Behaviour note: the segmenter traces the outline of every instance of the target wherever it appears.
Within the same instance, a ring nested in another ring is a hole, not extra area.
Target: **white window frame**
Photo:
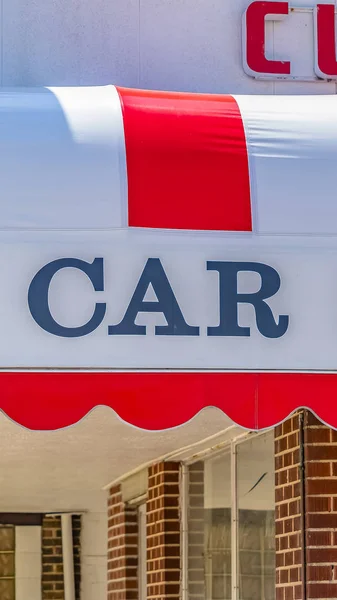
[[[227,441],[218,448],[208,448],[190,458],[184,459],[181,470],[181,529],[182,551],[182,600],[189,600],[188,595],[188,487],[188,467],[196,462],[204,461],[226,452],[230,452],[231,460],[231,518],[232,522],[231,539],[232,556],[231,565],[232,600],[239,600],[239,571],[238,566],[239,562],[238,558],[238,507],[237,484],[237,450],[239,445],[246,442],[250,439],[270,435],[271,430],[254,433],[249,432],[242,434]]]

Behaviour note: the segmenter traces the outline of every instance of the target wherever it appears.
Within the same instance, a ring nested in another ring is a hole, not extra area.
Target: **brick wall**
[[[181,571],[180,558],[180,513],[179,492],[180,464],[173,462],[162,462],[150,467],[149,472],[149,481],[147,511],[147,598],[154,600],[179,600],[180,596]]]
[[[81,600],[81,541],[82,521],[81,516],[75,514],[72,518],[73,545],[74,563],[75,592],[75,600]]]
[[[328,598],[337,598],[337,460],[337,432],[321,424],[308,410],[305,414],[305,456],[306,478],[306,532],[307,564],[307,599]]]
[[[146,521],[147,553],[146,559],[147,581],[147,598],[153,600],[179,600],[180,594],[180,522],[179,489],[180,467],[179,463],[163,462],[150,467],[148,474],[148,496],[146,506]],[[138,600],[139,593],[138,586],[138,554],[139,550],[138,509],[129,505],[123,501],[121,485],[117,485],[110,490],[108,504],[108,600]]]
[[[276,511],[276,526],[277,600],[309,600],[337,598],[337,433],[319,422],[309,411],[302,411],[275,429]],[[301,464],[303,468],[304,484],[302,489],[301,482]],[[301,436],[303,441],[303,452],[299,451]],[[301,507],[305,519],[301,519]]]
[[[63,558],[62,545],[61,517],[44,517],[42,525],[42,600],[64,600]],[[81,568],[80,543],[81,525],[81,516],[72,516],[73,532],[74,556],[75,589],[76,593],[76,600],[80,600]]]
[[[43,519],[42,532],[42,600],[64,600],[63,567],[62,547],[61,524],[61,517],[46,517]]]
[[[275,429],[275,507],[276,559],[276,600],[297,600],[302,598],[302,579],[303,575],[301,550],[303,541],[302,534],[301,509],[301,481],[300,458],[300,415],[296,414]]]
[[[128,507],[122,500],[121,489],[119,485],[110,490],[108,502],[108,600],[138,600],[138,579],[137,575],[138,567],[138,528],[137,509]]]

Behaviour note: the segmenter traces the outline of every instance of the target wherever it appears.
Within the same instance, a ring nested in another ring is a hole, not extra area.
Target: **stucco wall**
[[[84,514],[82,518],[81,552],[82,560],[81,564],[82,590],[81,600],[106,600],[107,586],[107,510],[103,512],[92,512]]]
[[[72,85],[92,85],[112,83],[126,86],[193,91],[248,93],[336,93],[336,83],[315,83],[254,81],[245,74],[242,67],[241,30],[242,16],[248,4],[248,0],[148,0],[51,0],[1,0],[0,25],[0,83],[5,86]],[[313,74],[314,55],[313,15],[309,11],[290,14],[284,21],[267,24],[266,52],[269,57],[291,58],[294,74],[301,75]],[[295,6],[314,6],[313,0],[296,0]]]

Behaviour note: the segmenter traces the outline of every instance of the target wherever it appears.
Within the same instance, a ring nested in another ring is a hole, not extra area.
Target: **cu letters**
[[[271,266],[256,262],[207,261],[205,270],[218,272],[219,325],[207,327],[207,337],[249,337],[252,328],[248,326],[240,326],[238,320],[238,305],[249,304],[254,308],[256,327],[260,334],[267,338],[281,338],[286,332],[289,325],[289,316],[283,315],[275,316],[266,301],[279,291],[281,282],[278,272]],[[180,307],[178,299],[159,258],[149,258],[146,263],[138,281],[135,286],[134,292],[125,310],[123,319],[119,323],[108,326],[108,336],[146,336],[146,326],[136,324],[138,313],[160,313],[164,315],[167,324],[155,327],[155,336],[200,336],[198,324],[189,324]],[[96,330],[103,322],[106,312],[106,302],[98,302],[93,305],[92,316],[84,325],[74,327],[66,327],[54,319],[49,307],[49,288],[54,275],[65,268],[78,269],[89,279],[94,290],[100,292],[104,291],[104,258],[95,258],[92,263],[75,258],[63,258],[51,262],[40,269],[31,282],[28,292],[28,306],[34,320],[44,331],[59,337],[70,338],[86,336]],[[238,276],[240,272],[251,272],[260,275],[261,283],[258,291],[250,293],[238,293]],[[145,295],[151,285],[157,299],[156,301],[145,301]]]

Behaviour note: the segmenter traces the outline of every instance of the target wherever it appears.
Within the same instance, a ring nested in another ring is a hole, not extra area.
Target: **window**
[[[273,600],[275,595],[275,554],[274,467],[273,436],[264,435],[255,437],[237,447],[237,487],[238,521],[239,582],[239,600]]]
[[[187,600],[275,600],[275,536],[274,513],[274,460],[273,433],[251,436],[242,441],[233,443],[224,451],[207,460],[195,462],[187,467],[187,533],[186,537],[187,563]]]

